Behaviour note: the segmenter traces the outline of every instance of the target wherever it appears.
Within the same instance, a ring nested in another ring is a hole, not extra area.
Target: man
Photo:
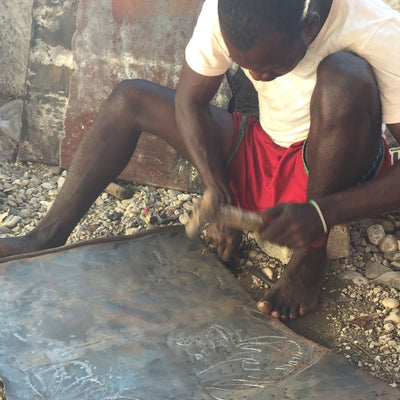
[[[335,224],[361,216],[389,210],[400,205],[400,191],[394,183],[400,175],[398,165],[374,178],[389,166],[387,149],[381,137],[381,119],[400,140],[400,16],[379,0],[206,0],[192,38],[188,46],[177,92],[145,81],[124,81],[116,87],[101,109],[98,117],[84,138],[76,154],[65,183],[48,214],[30,234],[21,238],[0,240],[0,255],[4,256],[63,245],[72,230],[99,194],[122,170],[132,155],[141,131],[151,132],[165,140],[196,166],[205,188],[212,193],[216,204],[230,203],[246,209],[265,211],[265,216],[274,217],[261,234],[264,238],[294,248],[293,256],[282,277],[258,304],[259,310],[285,320],[303,315],[315,307],[322,280],[326,271],[326,246],[312,247],[313,242]],[[238,114],[233,115],[208,105],[221,83],[225,71],[233,61],[241,66],[259,93],[261,121],[245,120]],[[228,259],[240,240],[240,232],[213,223],[208,232],[223,259]],[[342,191],[359,183],[363,183],[348,191]]]

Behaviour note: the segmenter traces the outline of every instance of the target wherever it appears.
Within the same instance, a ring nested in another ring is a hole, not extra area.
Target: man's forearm
[[[195,166],[205,187],[217,187],[224,192],[229,191],[224,165],[223,154],[220,132],[217,131],[217,126],[213,119],[209,105],[198,104],[195,102],[186,102],[183,105],[178,97],[176,104],[176,120],[186,147],[189,153],[191,161]]]

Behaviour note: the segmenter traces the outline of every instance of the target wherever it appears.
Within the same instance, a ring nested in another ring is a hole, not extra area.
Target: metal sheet
[[[398,399],[399,393],[385,384],[352,367],[326,349],[295,334],[278,321],[266,318],[257,312],[250,297],[235,279],[212,254],[202,254],[202,244],[188,241],[182,231],[161,231],[126,240],[97,243],[17,260],[0,263],[0,372],[10,399],[89,400],[124,399],[145,400],[164,399],[224,400],[289,399]]]

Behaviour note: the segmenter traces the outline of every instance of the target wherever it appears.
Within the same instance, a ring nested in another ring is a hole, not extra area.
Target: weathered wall
[[[0,0],[0,64],[1,68],[0,77],[0,161],[9,159],[15,157],[20,138],[22,122],[23,97],[25,97],[26,89],[26,75],[29,51],[29,44],[31,36],[32,14],[32,0]]]
[[[26,91],[25,87],[26,71],[28,61],[29,43],[31,35],[32,7],[32,0],[0,0],[0,63],[1,67],[0,80],[0,97],[3,98],[3,102],[8,98],[15,98],[24,96]]]
[[[26,116],[22,141],[19,150],[18,159],[44,162],[50,164],[59,164],[59,146],[64,133],[64,123],[69,94],[70,79],[74,68],[74,59],[72,51],[72,38],[75,31],[76,21],[76,12],[79,0],[34,0],[33,9],[33,24],[30,57],[28,71],[28,81],[26,99]]]

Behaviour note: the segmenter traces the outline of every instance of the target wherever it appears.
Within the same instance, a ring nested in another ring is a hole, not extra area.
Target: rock
[[[127,190],[123,187],[119,185],[114,183],[111,183],[106,187],[105,192],[119,199],[125,199],[129,198],[129,194]]]
[[[367,230],[367,236],[369,240],[373,245],[378,246],[380,242],[385,235],[385,232],[383,226],[379,224],[374,224],[376,225],[371,225]]]
[[[30,218],[32,217],[32,213],[31,211],[27,209],[24,209],[20,211],[19,216],[24,219]]]
[[[332,227],[328,237],[327,248],[327,252],[329,260],[333,260],[350,256],[352,251],[350,241],[350,233],[349,229],[347,225],[337,225]]]
[[[290,259],[292,254],[292,250],[286,247],[282,246],[266,241],[262,241],[257,234],[255,237],[257,244],[263,252],[264,252],[269,256],[275,258],[279,260],[284,264],[288,263]]]
[[[57,187],[60,188],[62,187],[65,181],[65,177],[64,176],[60,176],[57,181]]]
[[[391,262],[390,264],[393,269],[395,269],[399,270],[400,268],[400,262],[394,261],[395,262]]]
[[[382,300],[382,305],[386,308],[395,309],[393,308],[398,308],[400,304],[399,300],[391,298],[386,298]]]
[[[389,261],[393,262],[397,262],[400,261],[400,252],[398,251],[394,251],[396,252],[388,252],[383,254],[384,258]]]
[[[383,274],[376,279],[375,278],[372,282],[376,284],[380,284],[384,285],[400,290],[400,271],[393,271],[391,272],[387,272]]]
[[[273,270],[271,268],[267,267],[265,268],[263,268],[263,272],[271,281],[273,278]]]
[[[343,280],[349,280],[353,282],[355,284],[359,286],[364,285],[368,285],[369,283],[368,279],[363,276],[359,273],[355,271],[345,271],[339,274],[339,278]]]
[[[11,230],[7,226],[1,225],[0,226],[0,234],[10,234]]]
[[[7,217],[6,217],[4,221],[3,220],[2,225],[10,229],[12,229],[23,219],[19,216],[11,215]]]
[[[385,232],[393,232],[395,228],[395,226],[393,222],[388,220],[382,220],[380,223],[382,226]]]
[[[366,277],[369,279],[375,279],[387,272],[391,272],[391,269],[383,265],[379,262],[376,262],[372,261],[368,263],[367,262],[366,271]]]
[[[398,251],[398,242],[394,235],[387,235],[383,237],[379,243],[379,250],[384,253],[389,252],[393,252]]]
[[[391,323],[388,323],[384,324],[384,330],[387,332],[391,332],[395,330],[395,326]]]
[[[188,214],[184,213],[179,216],[179,222],[184,225],[186,225],[188,222],[190,218],[189,218]]]
[[[51,183],[47,182],[45,182],[41,184],[41,187],[47,190],[50,190],[54,188],[54,187]]]
[[[391,312],[390,313],[384,320],[385,324],[386,323],[390,322],[397,325],[400,323],[400,316],[397,310]]]

